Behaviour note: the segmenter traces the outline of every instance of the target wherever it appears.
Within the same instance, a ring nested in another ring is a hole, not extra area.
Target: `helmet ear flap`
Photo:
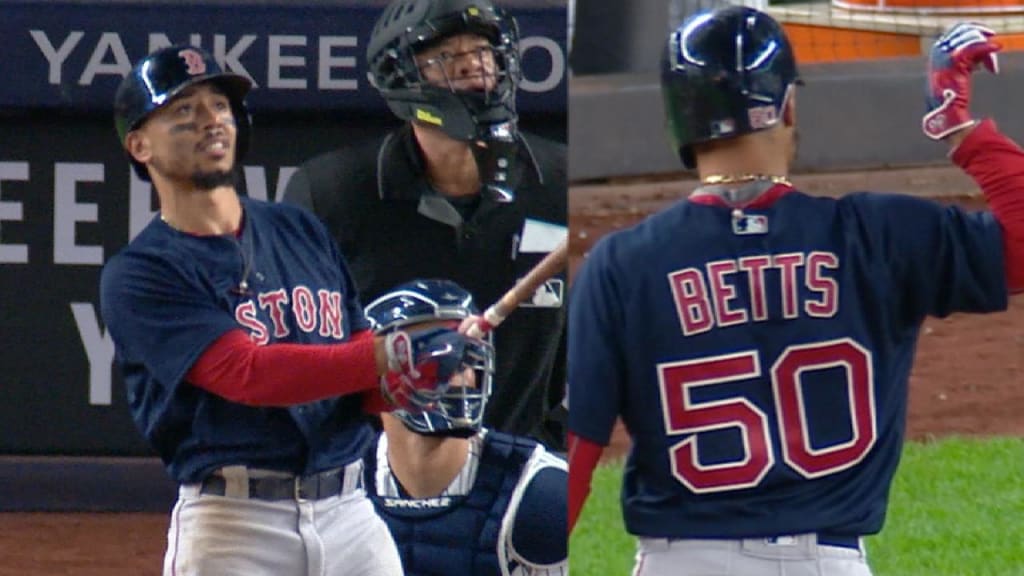
[[[783,123],[786,127],[795,125],[796,121],[795,98],[796,88],[794,87],[798,84],[802,84],[802,82],[797,82],[788,86],[782,103],[780,116]]]

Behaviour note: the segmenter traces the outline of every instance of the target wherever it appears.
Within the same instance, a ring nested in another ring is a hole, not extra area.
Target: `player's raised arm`
[[[1004,256],[1008,287],[1013,292],[1024,291],[1024,153],[1018,145],[998,131],[993,120],[977,121],[970,113],[971,73],[982,67],[995,75],[999,72],[998,53],[1002,46],[994,39],[995,31],[974,23],[960,23],[953,26],[934,43],[929,54],[926,90],[927,111],[922,120],[922,129],[929,138],[946,141],[951,145],[951,159],[976,181],[981,188],[995,216],[1003,227]]]

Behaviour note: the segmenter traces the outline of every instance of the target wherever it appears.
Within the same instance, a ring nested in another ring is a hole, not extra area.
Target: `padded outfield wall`
[[[997,78],[987,73],[976,74],[973,109],[979,116],[993,116],[1005,132],[1020,141],[1024,135],[1024,118],[1018,111],[1019,95],[1024,92],[1024,5],[1010,0],[663,0],[623,3],[600,0],[575,0],[574,35],[570,60],[575,76],[570,82],[570,176],[575,182],[637,176],[673,177],[682,167],[666,140],[659,82],[659,66],[667,35],[688,15],[731,3],[741,3],[767,11],[786,28],[806,84],[797,94],[800,143],[796,169],[807,172],[946,165],[945,146],[931,142],[920,133],[920,120],[924,110],[925,56],[933,40],[951,24],[968,19],[993,28],[1005,50],[999,55],[1003,73]]]
[[[800,70],[806,84],[797,91],[799,144],[796,170],[808,172],[837,171],[948,164],[945,145],[932,142],[923,136],[919,126],[924,109],[924,58],[909,58],[807,65]],[[683,168],[667,141],[658,74],[651,73],[576,76],[570,81],[569,152],[570,179],[578,181],[634,176],[670,176]],[[1016,52],[1001,55],[1001,75],[975,74],[975,94],[971,106],[978,116],[991,116],[1003,131],[1020,142],[1024,141],[1024,115],[1020,115],[1018,95],[1024,94],[1024,53]]]

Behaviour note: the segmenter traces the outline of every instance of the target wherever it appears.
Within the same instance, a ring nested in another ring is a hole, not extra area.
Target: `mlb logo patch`
[[[768,220],[766,216],[762,215],[755,215],[739,214],[733,216],[732,223],[734,235],[756,235],[767,234],[768,230]]]
[[[755,130],[770,127],[777,123],[778,119],[777,113],[773,105],[761,106],[748,109],[748,119],[750,127]]]
[[[723,120],[711,121],[710,127],[713,134],[718,135],[725,135],[735,133],[735,122],[731,119],[721,119]]]
[[[557,308],[561,306],[564,298],[564,282],[562,279],[554,278],[548,280],[536,290],[530,299],[520,305],[521,307],[544,308]]]

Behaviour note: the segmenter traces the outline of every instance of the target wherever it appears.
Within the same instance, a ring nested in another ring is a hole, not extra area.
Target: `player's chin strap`
[[[471,148],[475,158],[483,187],[486,192],[490,194],[499,202],[512,202],[515,196],[510,184],[513,164],[518,148],[518,132],[514,121],[507,121],[481,128],[485,133],[482,138],[471,143]]]

